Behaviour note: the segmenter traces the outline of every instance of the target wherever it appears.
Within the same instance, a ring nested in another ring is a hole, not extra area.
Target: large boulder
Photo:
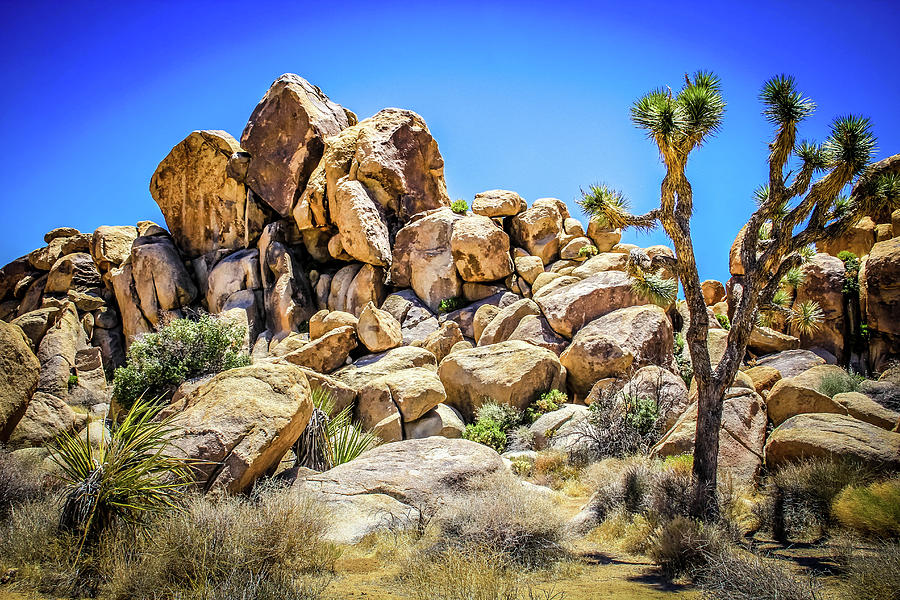
[[[16,325],[0,321],[0,370],[4,374],[0,379],[0,443],[6,443],[14,429],[25,413],[28,404],[37,387],[40,369],[40,363],[32,350],[22,329]]]
[[[140,301],[134,276],[133,262],[129,259],[118,268],[114,268],[109,272],[119,312],[121,316],[122,331],[127,345],[137,336],[151,331],[152,327],[141,310]]]
[[[446,403],[460,411],[466,420],[472,420],[476,409],[489,399],[521,409],[525,408],[545,392],[552,389],[563,389],[565,372],[556,355],[551,351],[520,341],[509,341],[487,346],[453,352],[441,362],[438,372],[447,394]]]
[[[848,414],[860,420],[876,425],[885,429],[892,430],[900,420],[900,413],[885,407],[868,396],[859,392],[845,392],[836,394],[832,399],[846,409]]]
[[[79,252],[62,256],[51,267],[45,287],[44,292],[50,294],[64,294],[70,290],[86,291],[101,285],[100,274],[90,254],[83,252]]]
[[[533,300],[525,298],[499,310],[492,320],[483,328],[478,338],[478,345],[483,346],[506,341],[521,322],[527,316],[536,316],[541,314],[540,308]]]
[[[32,396],[23,415],[9,437],[8,444],[14,448],[37,447],[44,446],[64,433],[74,433],[79,427],[85,425],[86,415],[77,414],[63,399],[48,393],[37,391]]]
[[[180,255],[171,238],[165,235],[139,237],[134,243],[131,259],[133,285],[137,295],[140,310],[146,320],[153,326],[157,326],[165,313],[190,305],[198,295],[199,290],[185,267]]]
[[[782,378],[794,377],[816,366],[825,365],[825,360],[816,354],[808,350],[800,349],[795,350],[789,350],[770,355],[757,359],[756,366],[766,366],[776,369],[780,374]]]
[[[437,312],[442,300],[458,297],[462,290],[462,281],[459,276],[451,249],[451,239],[455,221],[462,218],[447,208],[427,213],[412,221],[397,233],[393,249],[393,260],[390,271],[391,281],[398,287],[411,287],[432,312]]]
[[[150,192],[164,216],[168,227],[179,247],[188,259],[223,249],[234,250],[251,246],[259,236],[267,220],[266,210],[241,182],[233,178],[229,169],[229,162],[233,154],[243,152],[238,142],[225,131],[195,131],[173,148],[158,166],[151,179]]]
[[[40,375],[37,390],[65,400],[69,394],[69,378],[75,372],[77,351],[87,348],[87,338],[80,321],[75,306],[69,302],[61,309],[54,322],[43,337],[37,351],[37,357],[41,365]]]
[[[488,217],[473,215],[458,220],[453,225],[450,243],[451,251],[457,270],[465,282],[489,282],[502,279],[513,272],[513,264],[510,254],[509,236]]]
[[[284,355],[283,359],[292,364],[308,368],[321,373],[330,373],[344,364],[349,354],[357,345],[357,338],[355,328],[348,326],[342,326],[329,331],[323,335],[309,342],[298,349]]]
[[[289,221],[281,220],[269,224],[265,227],[259,241],[259,256],[261,281],[263,286],[266,327],[274,336],[281,336],[297,330],[304,321],[308,321],[315,311],[315,301],[311,283],[291,246],[295,239],[295,229]]]
[[[812,368],[798,375],[782,379],[773,385],[767,397],[767,402],[769,418],[776,426],[793,416],[804,413],[828,413],[847,414],[847,409],[830,397],[821,392],[823,381],[829,377],[847,377],[846,372],[839,367],[832,365],[821,365]]]
[[[333,377],[344,383],[353,389],[358,390],[375,378],[397,371],[419,367],[425,367],[437,372],[437,362],[433,353],[425,349],[411,346],[402,346],[386,352],[363,357],[333,373]]]
[[[818,253],[800,268],[806,279],[798,289],[794,305],[813,300],[818,303],[823,313],[823,320],[814,332],[800,335],[801,344],[805,347],[817,346],[826,349],[841,360],[844,355],[844,303],[843,288],[845,280],[845,267],[841,260],[828,254]]]
[[[794,416],[784,422],[771,433],[765,447],[766,462],[769,469],[783,464],[811,458],[850,459],[860,460],[873,466],[893,468],[900,467],[900,435],[847,415],[828,413],[808,413]]]
[[[132,245],[138,235],[137,228],[132,226],[100,226],[92,234],[90,249],[90,253],[98,268],[104,273],[115,267],[119,266],[130,256]]]
[[[763,462],[763,448],[765,441],[767,422],[765,403],[755,391],[744,388],[730,388],[726,391],[722,412],[722,420],[719,437],[718,467],[720,472],[733,478],[738,483],[748,483],[754,480]],[[692,403],[677,421],[652,450],[654,456],[670,456],[692,453],[694,448],[698,409],[697,403]]]
[[[701,291],[706,305],[711,306],[725,299],[726,295],[724,284],[717,280],[706,280],[701,283]]]
[[[601,379],[630,373],[644,366],[653,364],[668,366],[673,362],[673,333],[671,324],[663,309],[655,305],[645,305],[618,309],[592,321],[580,329],[569,346],[560,357],[560,361],[567,368],[569,388],[579,397],[585,397],[596,382]]]
[[[558,280],[551,283],[534,296],[534,300],[540,307],[552,328],[561,335],[570,338],[586,324],[606,314],[618,309],[631,306],[647,304],[647,300],[638,296],[632,289],[632,280],[626,273],[618,271],[608,271],[595,274],[584,279],[568,282],[552,287]]]
[[[445,404],[441,403],[413,422],[404,423],[404,439],[419,439],[434,436],[441,436],[447,438],[462,438],[465,429],[465,425],[460,414],[453,408]]]
[[[514,216],[525,210],[527,205],[524,199],[515,192],[506,190],[489,190],[475,195],[472,205],[472,212],[477,215],[481,215],[487,217],[499,217]]]
[[[836,256],[842,251],[848,251],[860,258],[868,255],[876,240],[876,223],[871,217],[865,216],[845,230],[839,237],[817,241],[815,246],[819,252]]]
[[[301,195],[312,172],[318,164],[324,152],[326,138],[356,123],[343,108],[330,100],[320,89],[295,74],[284,74],[274,82],[252,113],[241,137],[241,147],[251,154],[245,181],[266,203],[283,216],[289,215],[297,198]]]
[[[900,312],[900,236],[889,240],[876,243],[864,263],[859,277],[862,309],[870,331],[870,360],[874,369],[881,372],[891,360],[900,357],[900,321],[897,317]]]
[[[262,283],[260,275],[259,251],[255,249],[246,249],[234,253],[219,261],[209,273],[208,278],[206,298],[209,311],[214,314],[222,312],[226,303],[233,294],[243,290],[262,290]]]
[[[400,322],[389,313],[375,307],[374,303],[370,302],[362,309],[357,325],[357,332],[359,339],[370,352],[381,352],[402,345],[403,339]]]
[[[482,489],[486,476],[505,473],[506,469],[503,459],[489,447],[467,440],[430,437],[423,439],[400,441],[381,445],[366,452],[356,459],[327,471],[296,480],[294,486],[302,492],[311,494],[317,501],[324,502],[332,523],[326,537],[335,543],[353,544],[374,531],[411,527],[426,515],[431,514],[449,498]]]
[[[800,345],[800,339],[793,336],[782,333],[768,327],[760,326],[755,326],[751,332],[748,344],[748,347],[758,352],[765,354],[797,349]]]
[[[604,226],[598,221],[593,219],[588,223],[587,235],[594,243],[599,252],[608,252],[621,241],[622,234],[621,229]]]
[[[293,366],[268,363],[233,369],[220,373],[182,398],[173,409],[178,411],[174,423],[178,429],[172,438],[172,445],[180,455],[200,461],[195,467],[197,481],[206,489],[217,488],[232,493],[243,492],[272,467],[276,465],[305,429],[313,410],[310,386],[302,370]]]
[[[403,344],[408,345],[422,340],[439,328],[440,324],[438,320],[428,307],[418,297],[413,290],[408,289],[389,295],[380,308],[391,314],[396,320],[400,322],[403,339]]]
[[[557,203],[554,199],[542,199],[535,202],[532,207],[512,218],[510,226],[512,238],[516,245],[526,249],[529,254],[540,257],[545,265],[555,260],[559,252],[559,242],[558,235],[563,229],[563,223],[565,216],[561,212]]]
[[[516,324],[514,329],[507,338],[507,340],[520,340],[552,351],[559,356],[565,350],[569,343],[569,341],[558,334],[551,328],[547,320],[541,315],[526,315]]]
[[[361,181],[342,179],[336,183],[333,203],[329,204],[332,219],[340,232],[342,249],[351,257],[362,262],[378,266],[389,266],[392,259],[388,228],[383,209],[371,195]]]
[[[415,367],[392,372],[374,379],[359,390],[357,408],[362,425],[367,428],[375,428],[385,417],[384,405],[399,412],[403,422],[411,422],[420,418],[439,404],[443,403],[446,397],[442,383],[434,371],[426,367]]]

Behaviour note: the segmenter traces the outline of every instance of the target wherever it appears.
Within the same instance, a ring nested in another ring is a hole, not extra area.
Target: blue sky
[[[801,130],[802,137],[823,140],[831,118],[850,111],[872,117],[879,140],[878,159],[900,152],[900,81],[895,64],[900,50],[900,2],[886,2],[610,3],[555,2],[355,3],[158,2],[146,3],[3,3],[0,120],[4,137],[0,265],[39,246],[44,232],[65,224],[88,232],[103,224],[130,224],[144,218],[164,222],[147,189],[156,164],[193,129],[224,129],[239,137],[248,116],[271,82],[283,72],[296,72],[322,88],[330,97],[364,118],[389,105],[421,113],[441,147],[450,196],[470,200],[479,190],[511,188],[530,201],[547,195],[563,199],[573,208],[580,186],[601,180],[626,192],[638,212],[657,204],[662,169],[653,146],[629,121],[629,105],[643,92],[666,83],[677,89],[685,72],[710,68],[721,76],[728,105],[723,131],[693,157],[688,171],[695,193],[694,237],[702,278],[727,279],[727,252],[732,239],[752,210],[751,191],[763,181],[769,127],[760,115],[757,93],[767,76],[791,72],[820,108]],[[625,240],[644,245],[667,242],[663,233],[626,235]]]

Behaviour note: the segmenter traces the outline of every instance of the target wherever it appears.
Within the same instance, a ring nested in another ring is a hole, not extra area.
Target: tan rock
[[[756,361],[756,366],[768,366],[777,369],[783,378],[793,377],[802,373],[816,366],[825,365],[825,360],[809,350],[790,350],[767,356],[761,358]]]
[[[646,300],[637,296],[632,289],[632,280],[627,274],[617,271],[609,271],[596,274],[574,283],[559,286],[551,290],[541,290],[542,294],[534,296],[534,300],[539,306],[553,329],[569,339],[585,324],[610,312],[623,307],[646,304]]]
[[[110,271],[111,279],[122,321],[123,334],[127,345],[137,336],[152,331],[152,326],[146,319],[141,311],[139,298],[133,275],[133,266],[129,258],[120,268],[115,268]]]
[[[775,384],[769,393],[767,401],[769,418],[776,426],[793,416],[805,413],[827,413],[846,414],[848,410],[828,396],[818,391],[824,379],[829,376],[846,376],[845,372],[839,367],[832,365],[821,365],[812,368],[796,376],[782,379]]]
[[[358,390],[372,380],[378,377],[397,371],[418,367],[424,367],[437,372],[437,362],[434,354],[425,349],[411,346],[402,346],[389,351],[360,358],[354,363],[346,366],[333,374],[334,378],[344,383],[353,389]]]
[[[760,326],[755,326],[751,332],[748,344],[750,348],[758,352],[765,354],[797,349],[800,345],[800,339],[793,336],[781,333],[768,327]]]
[[[875,230],[875,243],[888,240],[894,237],[893,228],[892,223],[884,223],[876,225]]]
[[[530,285],[534,283],[538,276],[544,273],[544,265],[540,258],[535,256],[527,255],[528,256],[518,257],[514,260],[515,268],[519,275]]]
[[[389,313],[376,308],[373,302],[369,302],[361,311],[357,327],[357,333],[360,340],[367,349],[372,352],[382,352],[401,345],[403,341],[400,323]]]
[[[361,181],[342,179],[337,182],[333,196],[334,201],[330,204],[331,216],[341,235],[341,245],[348,254],[359,261],[378,266],[390,266],[392,258],[387,224],[380,208]]]
[[[358,409],[361,416],[365,415],[362,421],[364,426],[380,422],[384,418],[378,414],[370,414],[371,410],[369,404],[376,401],[376,396],[380,396],[383,390],[387,392],[386,402],[393,404],[400,413],[404,422],[415,421],[444,401],[446,397],[442,383],[435,372],[428,368],[420,367],[400,370],[378,377],[360,389]]]
[[[6,443],[16,426],[24,415],[29,402],[37,387],[40,370],[40,363],[29,345],[27,337],[19,326],[0,321],[0,370],[4,374],[0,379],[0,443]]]
[[[876,371],[884,370],[891,360],[900,357],[900,321],[897,317],[900,312],[900,257],[900,238],[896,237],[887,241],[876,243],[873,247],[860,272],[860,287],[861,303],[870,331],[869,353],[872,366]]]
[[[435,355],[437,362],[440,363],[450,352],[452,347],[463,340],[463,336],[459,326],[456,322],[447,320],[440,327],[440,328],[430,334],[421,342],[417,344]]]
[[[500,310],[490,322],[486,325],[477,339],[479,347],[506,341],[516,328],[524,317],[531,315],[541,315],[540,307],[532,300],[526,298],[518,301]]]
[[[768,391],[782,378],[781,373],[776,369],[772,367],[763,365],[759,365],[746,370],[745,374],[751,378],[755,390],[761,395],[766,396]]]
[[[290,365],[267,363],[233,369],[220,373],[183,398],[183,405],[174,422],[179,431],[172,437],[172,444],[180,455],[202,461],[195,468],[197,480],[206,488],[217,488],[232,493],[241,493],[272,467],[277,464],[305,429],[313,409],[310,386],[302,370]]]
[[[543,348],[539,348],[520,341],[508,341],[497,344],[454,353],[446,357],[440,364],[438,372],[447,394],[447,404],[457,409],[468,420],[472,419],[475,411],[488,398],[523,409],[536,399],[540,394],[551,389],[560,389],[564,384],[564,370],[555,354]]]
[[[260,276],[259,252],[256,248],[238,251],[219,261],[209,273],[208,280],[208,290],[206,294],[207,304],[209,311],[214,314],[221,312],[231,295],[242,290],[261,290],[263,286]]]
[[[346,326],[336,328],[309,342],[299,349],[284,355],[283,359],[292,364],[309,368],[315,371],[323,373],[330,373],[344,364],[349,354],[357,345],[356,329]]]
[[[771,469],[784,464],[810,458],[855,459],[880,467],[896,468],[900,463],[900,435],[846,415],[824,413],[798,414],[785,421],[772,432],[765,447],[766,464]]]
[[[145,318],[155,327],[163,313],[190,305],[198,295],[198,290],[171,239],[164,236],[138,238],[132,250],[132,270],[134,286],[136,290],[140,309]]]
[[[536,201],[532,208],[526,210],[513,218],[510,223],[512,240],[516,245],[524,248],[532,255],[539,256],[545,265],[551,262],[557,257],[559,250],[559,240],[557,236],[562,230],[564,218],[556,204],[548,202],[540,203]]]
[[[800,268],[805,276],[805,282],[796,293],[795,306],[806,301],[816,301],[822,310],[824,318],[815,332],[810,335],[800,335],[801,345],[806,347],[817,346],[824,348],[841,360],[844,354],[843,331],[844,327],[843,298],[843,288],[845,277],[845,269],[842,261],[828,254],[818,253]]]
[[[673,359],[673,335],[671,324],[662,309],[654,305],[648,305],[619,309],[590,322],[578,331],[568,348],[560,355],[560,362],[567,368],[569,388],[579,397],[586,397],[595,381],[612,376],[620,376],[650,364],[670,365]]]
[[[430,410],[415,421],[404,423],[404,439],[420,439],[435,436],[439,436],[453,439],[462,437],[465,429],[465,425],[461,416],[454,408],[442,403]]]
[[[626,254],[611,252],[605,252],[592,257],[577,267],[571,272],[572,276],[580,278],[585,278],[595,274],[607,271],[627,271],[628,255]]]
[[[744,237],[746,232],[746,224],[738,233],[730,249],[729,256],[729,269],[731,274],[735,276],[740,276],[745,274],[743,265],[741,261],[740,255]]]
[[[80,252],[62,256],[51,267],[45,287],[45,293],[67,293],[70,289],[81,290],[87,290],[101,285],[99,273],[90,254]]]
[[[137,228],[132,226],[100,226],[94,232],[91,239],[90,253],[95,263],[102,272],[108,271],[112,268],[120,266],[130,255],[133,242],[137,237]]]
[[[44,446],[63,433],[74,433],[79,426],[84,425],[86,417],[77,415],[69,405],[62,399],[48,393],[38,391],[31,397],[24,414],[18,422],[8,440],[9,446],[14,448],[35,447]]]
[[[599,252],[609,252],[621,239],[621,230],[601,226],[599,222],[595,220],[591,220],[588,225],[587,234],[597,248]]]
[[[490,304],[484,304],[476,310],[473,323],[474,333],[474,338],[478,343],[484,330],[499,313],[501,309],[498,306]]]
[[[706,305],[711,306],[725,299],[725,288],[723,284],[716,280],[706,280],[701,283],[701,289]]]
[[[501,285],[492,285],[469,282],[463,283],[463,296],[467,302],[476,302],[507,291],[505,287]]]
[[[857,392],[846,392],[837,394],[833,397],[834,401],[844,407],[849,415],[862,421],[875,425],[891,431],[900,419],[900,414],[881,405],[864,394]]]
[[[543,272],[538,275],[532,283],[532,294],[535,295],[545,286],[551,282],[564,276],[558,273],[547,272]],[[577,280],[577,278],[571,277],[566,280],[571,283]]]
[[[476,194],[472,204],[472,212],[486,217],[497,217],[514,216],[522,212],[526,209],[526,202],[516,192],[505,190],[490,190]]]
[[[151,178],[150,192],[166,219],[166,223],[179,248],[187,258],[194,258],[220,249],[233,250],[249,247],[256,241],[266,221],[265,211],[242,183],[228,175],[228,166],[231,155],[242,151],[237,141],[225,131],[195,131],[172,149],[159,165]]]
[[[576,237],[565,244],[560,251],[560,258],[564,260],[571,260],[580,262],[586,260],[596,253],[596,248],[591,240],[586,237]]]
[[[513,272],[513,263],[510,255],[509,236],[490,219],[484,216],[474,215],[462,218],[453,223],[452,233],[450,243],[451,251],[457,270],[464,281],[471,282],[489,282],[501,279]]]
[[[390,273],[391,280],[397,287],[411,287],[417,295],[433,312],[437,311],[442,300],[459,296],[462,289],[462,282],[459,276],[451,250],[451,239],[454,223],[461,218],[449,209],[441,209],[421,216],[411,222],[397,233]]]
[[[546,319],[541,315],[526,315],[521,319],[507,339],[510,340],[520,340],[539,347],[545,348],[554,352],[557,356],[561,355],[568,345],[569,341],[556,333],[550,326]]]
[[[871,217],[865,216],[854,225],[848,228],[839,238],[816,241],[816,247],[819,252],[836,256],[840,252],[845,250],[851,252],[860,258],[868,255],[872,247],[876,242],[875,223]]]
[[[690,403],[688,389],[682,378],[666,369],[656,365],[649,365],[638,369],[621,391],[622,396],[634,398],[649,398],[655,401],[663,419],[663,427],[666,431],[671,428],[682,414],[686,411]]]
[[[318,164],[324,152],[325,138],[336,134],[352,124],[343,108],[333,102],[317,87],[297,75],[285,73],[275,81],[252,113],[241,137],[241,145],[251,156],[245,182],[282,216],[287,216],[293,207],[295,199],[302,193],[313,170]]]

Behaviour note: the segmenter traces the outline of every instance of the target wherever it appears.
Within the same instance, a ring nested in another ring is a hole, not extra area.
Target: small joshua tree
[[[693,464],[694,485],[692,510],[696,517],[713,518],[718,514],[715,498],[719,432],[725,391],[732,383],[743,358],[750,335],[761,313],[779,309],[772,299],[781,288],[782,278],[809,256],[813,242],[837,237],[862,217],[897,205],[900,198],[900,177],[868,168],[876,145],[868,119],[851,115],[834,119],[828,139],[820,145],[797,139],[797,125],[814,111],[815,105],[798,90],[793,77],[780,75],[767,80],[760,93],[765,118],[775,127],[774,140],[770,143],[768,184],[756,191],[757,208],[741,232],[740,261],[744,274],[737,279],[741,292],[735,295],[734,313],[724,355],[717,365],[711,362],[707,344],[709,320],[702,293],[691,237],[690,224],[693,207],[692,188],[684,172],[689,156],[719,130],[725,107],[718,76],[702,71],[685,77],[685,84],[677,94],[667,87],[651,91],[637,100],[631,110],[632,119],[657,146],[667,171],[661,185],[661,206],[643,215],[630,214],[625,196],[604,186],[593,186],[583,193],[582,207],[593,218],[610,227],[654,228],[660,223],[674,245],[677,258],[669,267],[681,282],[691,318],[686,337],[699,394],[699,408]],[[793,318],[796,325],[809,327],[818,314],[813,306]],[[856,180],[852,195],[844,198],[840,193]],[[654,257],[654,262],[666,262],[665,257]]]

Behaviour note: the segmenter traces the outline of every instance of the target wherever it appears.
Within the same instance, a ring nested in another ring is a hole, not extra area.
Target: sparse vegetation
[[[664,522],[649,536],[647,555],[668,574],[673,576],[692,573],[706,564],[710,554],[718,552],[723,544],[720,533],[712,526],[708,526],[698,521],[679,515]]]
[[[113,396],[126,410],[140,397],[154,400],[168,398],[180,384],[188,379],[216,373],[250,364],[250,358],[242,349],[246,329],[225,320],[204,314],[195,319],[174,319],[156,332],[145,335],[133,341],[128,350],[126,366],[117,368],[113,380]]]
[[[731,327],[730,321],[727,315],[723,314],[715,314],[717,322],[721,325],[721,327],[729,331]]]
[[[0,519],[7,515],[10,510],[17,505],[36,499],[55,484],[55,480],[42,470],[40,464],[42,459],[40,454],[34,457],[27,457],[16,454],[6,449],[0,448]]]
[[[851,557],[847,570],[847,577],[845,585],[847,597],[854,600],[893,599],[900,597],[900,543],[895,540],[882,542],[871,551],[857,552]]]
[[[678,368],[679,374],[682,378],[687,386],[690,386],[693,376],[693,368],[691,364],[689,353],[685,352],[685,340],[682,333],[678,332],[674,334],[674,356]]]
[[[873,483],[866,486],[849,486],[843,489],[834,500],[831,508],[833,515],[840,524],[862,534],[885,538],[900,537],[900,479],[897,478]]]
[[[466,214],[469,208],[468,204],[465,200],[460,198],[453,201],[450,207],[453,212],[459,214]]]
[[[860,383],[866,378],[851,372],[839,373],[831,372],[823,376],[817,390],[824,395],[831,397],[835,396],[836,394],[855,391],[859,389]]]
[[[451,297],[440,301],[438,311],[439,309],[439,313],[449,313],[459,309],[463,307],[465,303],[464,299],[457,297]]]
[[[752,554],[731,550],[720,550],[709,552],[704,565],[695,571],[694,576],[703,591],[703,600],[825,600],[826,598],[817,579],[813,575],[799,579],[788,569],[774,561]]]
[[[522,417],[524,422],[530,424],[535,422],[540,416],[559,409],[568,401],[568,397],[566,393],[558,389],[554,389],[544,393],[533,403],[526,408]]]
[[[585,245],[580,248],[578,252],[578,256],[582,258],[587,258],[595,256],[599,253],[596,247],[592,245]]]

